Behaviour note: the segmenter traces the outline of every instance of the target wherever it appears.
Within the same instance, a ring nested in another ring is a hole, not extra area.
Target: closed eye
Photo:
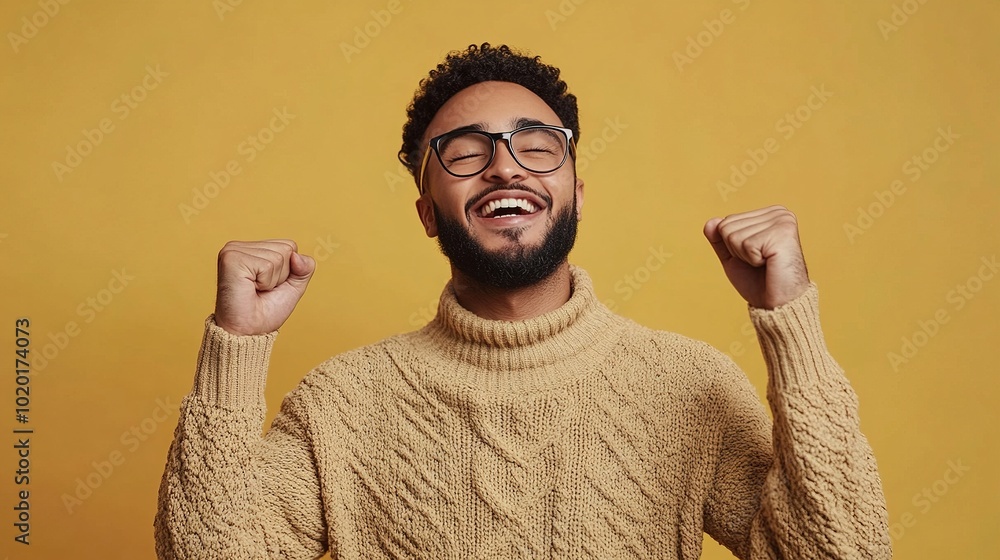
[[[451,164],[473,159],[485,157],[485,154],[481,153],[469,153],[465,154],[462,154],[449,157],[446,162],[450,165]]]

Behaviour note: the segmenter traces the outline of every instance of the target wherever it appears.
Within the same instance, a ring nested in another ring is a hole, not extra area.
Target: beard
[[[518,243],[524,229],[514,228],[502,231],[502,235],[516,243],[515,247],[498,251],[489,251],[476,241],[460,222],[445,215],[436,204],[432,203],[438,227],[438,241],[441,250],[455,268],[484,286],[508,290],[532,286],[550,277],[567,258],[575,242],[577,232],[576,197],[574,192],[573,203],[555,216],[550,230],[539,245],[532,247]]]

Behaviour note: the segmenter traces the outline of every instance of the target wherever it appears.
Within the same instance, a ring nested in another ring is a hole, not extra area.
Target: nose
[[[522,180],[526,178],[526,170],[518,164],[514,158],[507,140],[499,140],[496,142],[495,153],[493,159],[489,165],[483,172],[483,178],[488,181],[498,184],[507,184]]]

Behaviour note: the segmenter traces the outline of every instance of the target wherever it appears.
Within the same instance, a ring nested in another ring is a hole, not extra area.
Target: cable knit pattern
[[[265,410],[263,391],[274,335],[232,337],[207,318],[193,391],[184,399],[161,484],[155,523],[156,551],[160,559],[309,559],[330,551],[335,558],[490,559],[495,558],[698,559],[705,531],[743,559],[824,559],[891,557],[884,498],[873,454],[859,427],[857,396],[827,350],[820,329],[816,286],[778,310],[749,309],[769,371],[768,397],[773,424],[744,374],[725,356],[706,344],[672,333],[649,330],[609,311],[595,296],[588,274],[574,266],[571,300],[555,311],[523,322],[487,321],[460,307],[449,284],[442,293],[437,317],[422,329],[336,356],[311,371],[287,397],[265,437],[260,436]]]

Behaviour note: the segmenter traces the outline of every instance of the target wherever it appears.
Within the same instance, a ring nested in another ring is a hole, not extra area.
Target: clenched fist
[[[704,234],[715,250],[730,281],[744,299],[751,305],[758,308],[771,309],[781,306],[804,293],[809,286],[810,282],[799,239],[797,220],[794,214],[782,206],[772,206],[765,208],[709,220],[704,226]]]
[[[316,267],[315,261],[310,257],[299,254],[295,241],[284,239],[274,239],[252,242],[229,241],[221,250],[218,257],[218,285],[215,312],[215,323],[233,335],[257,335],[269,333],[280,327],[287,319],[302,296]]]

